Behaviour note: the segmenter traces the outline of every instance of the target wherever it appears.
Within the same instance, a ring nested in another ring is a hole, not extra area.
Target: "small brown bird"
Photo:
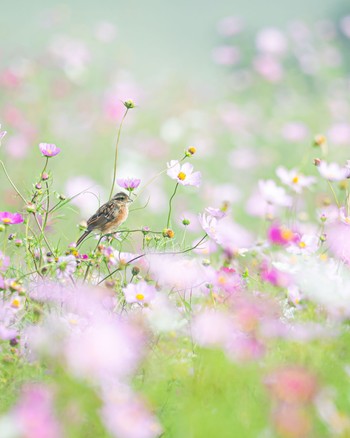
[[[87,222],[87,229],[76,243],[77,248],[83,240],[93,231],[97,230],[102,234],[109,234],[114,233],[121,224],[127,219],[129,210],[128,209],[128,204],[133,201],[123,192],[119,192],[109,201],[101,206],[96,212],[96,213],[89,218]]]

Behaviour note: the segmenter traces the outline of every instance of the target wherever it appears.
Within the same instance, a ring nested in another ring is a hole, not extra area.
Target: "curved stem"
[[[171,216],[172,206],[172,201],[176,193],[177,189],[179,185],[177,182],[173,193],[169,200],[169,211],[167,221],[167,226],[165,227],[169,228]]]
[[[114,187],[116,179],[117,170],[118,150],[119,143],[120,139],[121,131],[124,120],[129,110],[129,108],[127,108],[122,118],[121,122],[119,126],[116,144],[115,151],[114,169],[113,178],[111,189],[109,197],[109,201],[112,198],[113,194]]]
[[[23,195],[20,193],[16,186],[11,179],[8,173],[7,172],[6,168],[3,162],[0,159],[0,164],[2,165],[4,172],[8,180],[16,192],[21,198],[24,202],[25,203],[27,204],[27,202]]]

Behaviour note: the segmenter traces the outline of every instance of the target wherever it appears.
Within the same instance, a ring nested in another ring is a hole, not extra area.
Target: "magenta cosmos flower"
[[[60,153],[61,149],[59,148],[54,144],[44,143],[40,143],[39,146],[39,148],[42,154],[47,157],[51,157],[55,156]]]
[[[3,224],[8,225],[18,224],[23,222],[23,218],[19,213],[1,212],[0,213],[0,223],[2,222]]]
[[[141,180],[136,178],[120,178],[116,180],[119,186],[131,192],[132,191],[137,188],[140,184]]]
[[[201,173],[198,171],[193,173],[193,167],[191,163],[186,163],[181,166],[178,160],[171,160],[170,163],[167,163],[168,170],[167,171],[167,175],[171,178],[177,181],[177,183],[186,186],[192,186],[199,187],[201,183]]]

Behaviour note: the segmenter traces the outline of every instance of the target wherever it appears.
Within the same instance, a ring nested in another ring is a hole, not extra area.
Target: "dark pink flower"
[[[44,143],[40,143],[39,146],[39,148],[42,154],[47,157],[51,157],[55,156],[60,153],[61,149],[59,148],[54,144]]]
[[[268,231],[268,235],[267,236],[269,241],[274,244],[283,246],[296,241],[298,237],[292,230],[282,225],[280,225],[275,223],[270,226],[270,227]]]
[[[132,191],[137,188],[140,184],[141,180],[136,178],[120,178],[116,180],[119,186],[129,191]]]
[[[0,222],[1,222],[6,225],[10,225],[22,223],[23,222],[23,218],[19,213],[1,212],[0,213]]]

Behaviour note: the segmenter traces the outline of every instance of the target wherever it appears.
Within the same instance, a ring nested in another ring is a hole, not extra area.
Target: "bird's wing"
[[[101,206],[93,216],[91,216],[87,222],[87,230],[90,231],[95,229],[99,229],[103,227],[114,218],[115,214],[116,207],[114,203],[112,202],[107,202],[107,203]]]

